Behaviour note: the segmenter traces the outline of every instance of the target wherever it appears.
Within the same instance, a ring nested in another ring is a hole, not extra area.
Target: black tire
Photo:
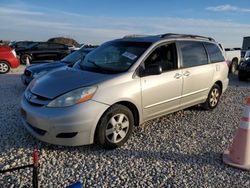
[[[28,57],[30,64],[32,60],[32,57],[28,54],[23,54],[20,59],[21,59],[21,63],[24,65],[28,64],[27,63],[26,60]]]
[[[234,59],[232,62],[231,69],[231,73],[235,74],[234,73],[238,70],[238,61]]]
[[[8,62],[4,61],[0,61],[0,74],[5,74],[9,72],[10,70],[10,66]]]
[[[208,96],[205,103],[202,104],[202,107],[206,110],[212,110],[218,106],[216,105],[218,105],[222,90],[218,84],[214,84],[210,91],[209,92]]]
[[[247,79],[247,78],[244,74],[243,76],[240,70],[238,74],[238,79],[241,81],[246,81]]]
[[[134,118],[132,112],[125,106],[117,104],[116,104],[112,106],[103,114],[97,126],[95,133],[95,142],[105,149],[114,149],[123,145],[129,138],[133,131],[134,125]]]

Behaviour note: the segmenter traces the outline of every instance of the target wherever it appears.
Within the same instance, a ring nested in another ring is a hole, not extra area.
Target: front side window
[[[182,54],[182,67],[185,68],[191,67],[195,66],[208,64],[208,58],[204,47],[202,43],[203,42],[189,41],[181,41],[183,42],[179,42],[180,49]]]
[[[49,47],[47,43],[41,43],[39,44],[35,47],[39,50],[49,49],[47,48]]]
[[[152,65],[160,65],[162,69],[163,72],[169,71],[177,68],[177,62],[176,47],[174,43],[170,44],[163,45],[155,49],[144,62],[145,69],[147,69]]]
[[[84,70],[88,70],[92,71],[110,73],[118,73],[127,71],[137,60],[146,50],[151,44],[151,43],[145,42],[141,42],[119,41],[110,41],[112,42],[107,42],[88,54],[84,60],[80,63],[80,67]]]
[[[208,52],[210,58],[210,62],[213,63],[224,61],[225,61],[224,57],[221,51],[217,45],[212,43],[204,43],[205,46]]]

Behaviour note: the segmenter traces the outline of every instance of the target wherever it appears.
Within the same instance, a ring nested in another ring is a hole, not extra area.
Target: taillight
[[[15,57],[17,57],[15,50],[13,49],[11,52],[14,56]]]

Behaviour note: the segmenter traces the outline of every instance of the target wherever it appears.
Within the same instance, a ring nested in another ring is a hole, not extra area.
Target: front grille
[[[25,70],[24,72],[24,76],[25,75],[30,77],[32,74],[32,72],[28,70]]]
[[[30,128],[38,134],[42,136],[46,134],[44,133],[48,132],[44,130],[33,126],[31,124],[27,123]]]
[[[51,100],[47,98],[33,93],[29,90],[25,92],[25,97],[28,102],[33,105],[38,106],[43,106],[48,104]]]

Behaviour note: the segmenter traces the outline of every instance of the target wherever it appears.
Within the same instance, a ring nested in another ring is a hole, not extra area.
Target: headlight
[[[247,63],[243,62],[241,62],[240,65],[241,68],[243,68],[247,67]]]
[[[69,92],[61,96],[60,96],[52,101],[46,106],[49,107],[61,107],[72,106],[72,105],[81,103],[87,101],[91,99],[95,93],[97,89],[97,87],[95,86],[91,87],[86,87],[77,89]]]
[[[42,72],[37,72],[33,73],[33,77],[35,78],[43,75],[47,73],[49,71],[40,71]]]

